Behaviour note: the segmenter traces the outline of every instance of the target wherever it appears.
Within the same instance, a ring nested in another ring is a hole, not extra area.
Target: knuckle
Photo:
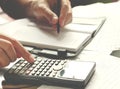
[[[68,10],[69,8],[68,4],[66,3],[64,3],[63,8],[63,9]]]
[[[6,50],[8,50],[12,48],[13,46],[14,45],[10,42],[7,42],[6,46]]]
[[[46,6],[43,4],[41,4],[37,7],[39,11],[45,11],[46,10]]]
[[[12,41],[14,44],[19,42],[17,40],[13,38]]]

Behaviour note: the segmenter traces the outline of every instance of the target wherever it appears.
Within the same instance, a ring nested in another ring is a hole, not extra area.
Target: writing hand
[[[56,24],[57,24],[59,18],[59,23],[61,27],[65,26],[67,24],[72,21],[72,13],[71,4],[69,0],[61,0],[60,15],[58,19],[58,17],[55,13],[56,7],[55,7],[57,3],[57,0],[33,0],[31,4],[28,5],[29,8],[27,10],[27,14],[29,17],[33,17],[41,22],[42,22],[52,25],[53,28],[56,28]]]

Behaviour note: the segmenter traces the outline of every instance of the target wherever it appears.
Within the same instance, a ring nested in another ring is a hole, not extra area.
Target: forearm
[[[35,6],[30,4],[34,4],[32,3],[36,2],[40,0],[0,0],[0,3],[3,10],[10,16],[16,19],[21,18],[28,17],[28,13],[31,13],[32,9],[30,12],[31,5],[33,9],[33,6]]]
[[[28,3],[32,0],[0,0],[0,3],[2,8],[7,14],[16,19],[19,18],[21,18],[26,17],[26,13],[27,7],[26,9],[26,4],[30,4]]]
[[[91,3],[101,2],[105,3],[117,1],[119,0],[70,0],[71,2],[72,7],[80,5],[93,4]]]
[[[71,1],[71,5],[72,7],[80,5],[84,5],[93,3],[93,0],[69,0]]]

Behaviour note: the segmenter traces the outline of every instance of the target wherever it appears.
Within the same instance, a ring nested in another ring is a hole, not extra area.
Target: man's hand
[[[40,21],[41,22],[47,23],[51,25],[55,28],[56,28],[56,24],[57,24],[59,18],[59,23],[61,27],[62,27],[67,24],[71,22],[72,20],[72,13],[71,4],[69,0],[61,0],[60,15],[58,19],[58,17],[55,13],[56,8],[57,0],[29,0],[29,2],[27,2],[23,5],[26,5],[26,8],[27,16],[32,17]],[[22,3],[26,1],[24,0],[20,0],[23,1]]]
[[[10,62],[14,62],[18,57],[22,57],[27,60],[27,61],[31,63],[34,62],[34,59],[28,51],[24,49],[24,47],[16,40],[7,36],[0,34],[0,67],[4,67],[8,65],[9,65]]]

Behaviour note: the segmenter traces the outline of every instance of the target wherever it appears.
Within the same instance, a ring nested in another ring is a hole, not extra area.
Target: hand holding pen
[[[56,7],[56,13],[58,17],[57,25],[56,23],[57,33],[61,32],[60,31],[60,25],[59,20],[61,9],[61,0],[57,0]]]
[[[32,8],[27,8],[27,16],[32,17],[42,22],[44,22],[51,25],[53,28],[54,29],[56,30],[60,28],[58,27],[63,27],[70,22],[71,22],[72,18],[72,11],[71,4],[70,0],[33,0],[31,4],[26,4],[27,6],[25,7],[30,7]],[[56,12],[60,14],[56,14],[55,11],[56,10],[59,12]],[[56,6],[60,8],[58,8],[56,9]],[[58,31],[57,31],[58,33],[60,32]],[[22,0],[24,1],[26,0]]]

